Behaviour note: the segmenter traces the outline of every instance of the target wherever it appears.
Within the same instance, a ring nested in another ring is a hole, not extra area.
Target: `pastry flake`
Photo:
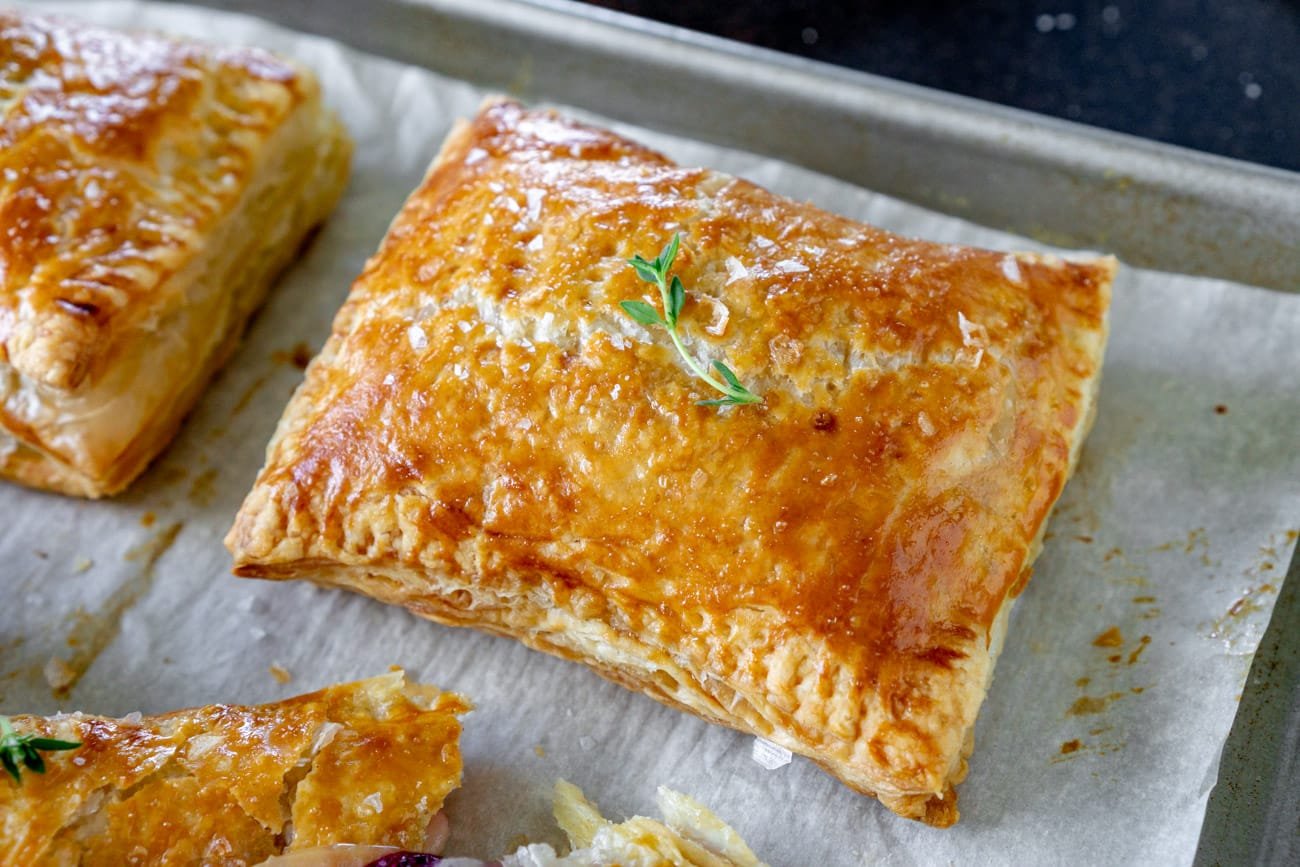
[[[334,208],[346,181],[351,146],[337,117],[325,107],[312,73],[260,50],[209,46],[151,35],[115,32],[22,12],[0,12],[0,90],[5,98],[0,130],[0,314],[0,477],[73,495],[96,497],[121,491],[166,446],[214,372],[231,353],[250,314],[309,233]]]
[[[470,709],[461,696],[408,682],[400,671],[262,706],[211,706],[150,717],[113,719],[76,714],[14,718],[15,728],[82,744],[77,750],[45,754],[46,773],[24,773],[21,785],[0,780],[0,865],[256,864],[275,854],[342,843],[424,849],[445,797],[460,784],[459,716]]]
[[[954,785],[966,775],[974,722],[991,677],[1011,601],[1026,581],[1051,509],[1071,472],[1095,408],[1115,260],[1003,253],[908,239],[782,197],[713,170],[682,167],[619,135],[510,102],[491,102],[473,121],[458,125],[352,289],[329,340],[284,414],[263,468],[227,539],[238,575],[345,586],[438,621],[513,636],[531,647],[587,664],[616,682],[711,721],[756,734],[807,757],[902,815],[942,826],[956,820]],[[685,369],[663,329],[644,329],[618,307],[623,299],[657,300],[627,264],[633,255],[652,256],[678,231],[683,235],[673,270],[689,289],[680,322],[685,346],[696,358],[723,361],[763,402],[719,409],[695,403],[713,394]]]
[[[660,786],[655,794],[662,821],[637,815],[618,824],[606,819],[575,785],[562,780],[554,788],[554,813],[557,822],[568,837],[573,851],[554,860],[554,864],[581,867],[585,865],[624,864],[699,867],[765,867],[736,831],[700,802],[682,793]],[[549,846],[533,844],[502,860],[503,867],[549,867]]]

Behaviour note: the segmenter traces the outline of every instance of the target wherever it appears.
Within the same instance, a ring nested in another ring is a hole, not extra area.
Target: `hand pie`
[[[212,47],[147,35],[116,33],[24,13],[0,12],[0,87],[6,107],[0,126],[0,331],[0,477],[73,495],[97,497],[121,491],[164,448],[216,369],[231,353],[248,318],[308,234],[333,208],[346,181],[351,146],[338,120],[323,104],[312,73],[261,51]]]
[[[961,780],[1010,605],[1029,575],[1049,513],[1070,474],[1092,416],[1105,339],[1114,260],[999,253],[907,239],[784,198],[718,172],[684,167],[612,133],[503,101],[456,128],[354,286],[325,347],[284,414],[261,472],[227,539],[238,576],[305,579],[354,589],[444,623],[474,626],[589,665],[628,688],[799,752],[902,815],[945,826],[956,819],[954,784]],[[718,396],[686,367],[663,327],[644,328],[619,308],[626,298],[659,305],[658,293],[628,266],[629,256],[653,257],[676,232],[682,243],[672,271],[687,289],[678,327],[685,350],[701,364],[721,360],[763,403],[717,408],[697,403]]]
[[[336,686],[275,704],[249,707],[213,706],[152,717],[116,720],[79,714],[14,719],[15,729],[82,743],[75,751],[45,753],[46,774],[24,773],[20,786],[0,778],[0,866],[20,865],[255,864],[275,854],[336,844],[384,844],[405,849],[426,849],[431,828],[445,836],[445,820],[439,814],[444,798],[460,784],[459,716],[470,708],[461,696],[406,682],[398,672],[360,682]]]

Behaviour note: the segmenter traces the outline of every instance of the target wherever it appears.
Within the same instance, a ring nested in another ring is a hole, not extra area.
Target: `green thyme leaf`
[[[643,281],[655,284],[659,291],[664,311],[662,317],[655,307],[643,301],[627,300],[619,302],[624,312],[638,323],[647,327],[660,326],[664,327],[678,352],[688,367],[695,375],[724,396],[720,398],[696,401],[699,406],[726,406],[761,403],[763,398],[749,391],[721,360],[713,360],[712,365],[724,379],[718,380],[687,351],[677,330],[680,315],[685,305],[685,287],[677,275],[670,276],[670,271],[680,249],[681,233],[675,233],[653,261],[648,261],[638,254],[629,259],[628,263]]]
[[[24,749],[24,763],[28,768],[37,773],[45,773],[45,765],[39,754],[33,749]]]
[[[36,773],[45,773],[46,765],[38,751],[57,751],[77,749],[83,745],[78,742],[65,741],[57,739],[38,737],[32,734],[20,735],[14,730],[8,717],[0,715],[0,764],[16,783],[21,784],[21,767],[23,766]]]
[[[656,261],[661,274],[666,277],[672,266],[679,251],[681,234],[680,232],[675,234],[672,238],[661,251],[659,256]]]
[[[733,372],[720,360],[714,360],[713,365],[721,374],[727,382],[730,385],[737,389],[743,389],[743,387]]]
[[[680,278],[674,275],[671,280],[669,295],[669,306],[667,312],[667,320],[669,324],[676,325],[685,302],[685,290]]]
[[[49,738],[30,738],[26,743],[31,747],[37,750],[48,751],[59,751],[76,749],[83,745],[79,742],[72,742]]]
[[[620,302],[620,306],[629,316],[642,325],[650,326],[666,324],[655,308],[646,302],[625,300]]]
[[[643,280],[650,283],[657,283],[660,278],[660,271],[658,267],[658,262],[649,262],[638,256],[636,256],[628,262],[636,271],[638,275]]]

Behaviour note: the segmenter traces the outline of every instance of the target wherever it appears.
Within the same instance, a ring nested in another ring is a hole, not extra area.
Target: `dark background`
[[[597,5],[794,54],[1046,114],[1249,161],[1300,171],[1300,0],[1008,0],[1001,2],[946,0],[778,0],[746,3],[711,0],[586,0]]]

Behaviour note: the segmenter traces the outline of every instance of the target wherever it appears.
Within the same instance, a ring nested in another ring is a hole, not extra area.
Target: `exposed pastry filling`
[[[665,867],[765,867],[734,830],[703,805],[688,796],[660,786],[656,802],[664,818],[658,820],[637,816],[618,824],[605,819],[576,786],[560,780],[554,789],[554,810],[556,821],[569,838],[572,851],[562,855],[547,843],[527,844],[498,860],[488,861],[462,857],[445,857],[435,854],[442,846],[429,846],[427,853],[392,848],[338,845],[271,858],[258,867],[471,867]]]

